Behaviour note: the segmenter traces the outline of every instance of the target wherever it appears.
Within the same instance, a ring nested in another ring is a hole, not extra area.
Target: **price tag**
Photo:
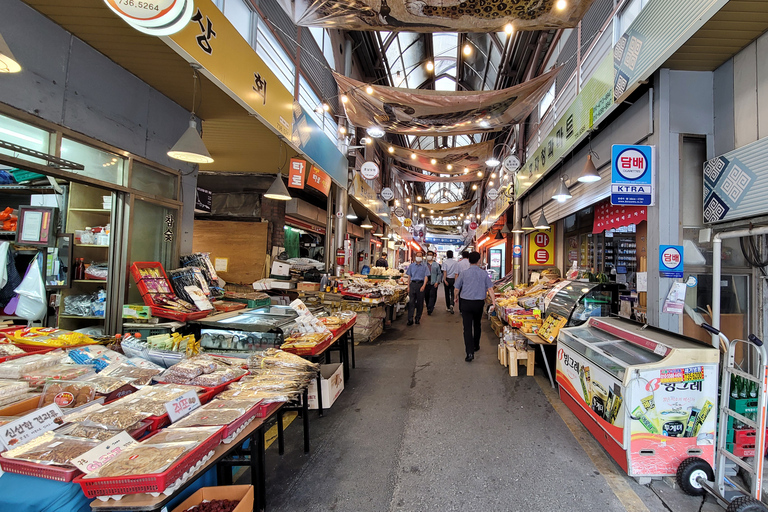
[[[92,449],[84,453],[79,457],[71,461],[76,467],[85,473],[90,473],[96,471],[119,454],[129,447],[138,443],[125,431],[124,431],[100,444]]]
[[[8,448],[27,442],[61,425],[63,422],[62,418],[63,413],[57,404],[52,404],[43,408],[37,410],[3,426],[0,429],[0,441]]]
[[[190,391],[175,399],[165,403],[165,407],[172,423],[174,423],[194,410],[200,407],[200,402],[196,392],[194,391]]]
[[[666,355],[667,351],[666,347],[660,344],[657,344],[654,349],[654,353],[664,356]]]

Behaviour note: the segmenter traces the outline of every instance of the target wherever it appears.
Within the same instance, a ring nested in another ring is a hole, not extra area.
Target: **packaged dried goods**
[[[261,390],[239,389],[230,389],[224,391],[215,397],[214,401],[221,400],[242,400],[244,399],[261,401],[264,404],[279,402],[287,402],[293,400],[299,393],[290,393],[270,391]]]
[[[30,387],[41,387],[45,385],[46,381],[51,380],[73,380],[82,376],[93,372],[92,368],[79,365],[65,365],[63,364],[50,367],[42,368],[23,372],[22,379],[28,382]]]
[[[84,347],[77,348],[68,351],[69,358],[77,364],[92,366],[96,371],[100,371],[112,364],[117,363],[121,364],[129,362],[126,356],[100,345],[91,345]]]
[[[143,397],[154,400],[165,402],[175,399],[190,391],[195,391],[197,394],[203,391],[200,387],[178,384],[159,384],[152,386],[142,388],[131,396],[134,397]]]
[[[311,362],[299,356],[277,349],[272,349],[256,352],[248,358],[248,368],[255,368],[281,367],[305,370],[319,371],[319,365]]]
[[[235,409],[207,409],[204,407],[194,411],[190,414],[178,422],[174,424],[172,428],[202,426],[227,425],[235,421],[241,417],[247,412],[245,408]]]
[[[119,433],[115,430],[108,430],[98,427],[91,427],[76,423],[70,423],[56,430],[55,433],[70,436],[95,440],[102,442],[110,439]]]
[[[71,460],[78,457],[98,445],[99,441],[63,435],[52,432],[48,432],[26,443],[5,452],[1,455],[6,458],[53,465],[68,465]]]
[[[27,353],[18,347],[12,344],[8,343],[0,343],[0,356],[4,357],[18,355],[22,355]]]
[[[153,377],[160,374],[162,370],[150,368],[143,368],[122,364],[114,364],[105,368],[100,374],[101,375],[130,379],[132,384],[137,385],[146,385],[150,383]]]
[[[29,386],[27,382],[22,381],[4,380],[0,380],[0,398],[18,395],[29,391]]]
[[[117,377],[111,377],[100,374],[87,377],[82,380],[87,382],[94,387],[95,391],[100,394],[106,395],[130,383],[129,379]]]
[[[142,443],[131,446],[119,454],[109,462],[96,471],[86,475],[85,478],[102,478],[162,473],[183,457],[187,453],[197,447],[199,443],[191,442],[170,443],[153,445]]]
[[[0,363],[0,379],[20,379],[23,374],[35,371],[40,369],[57,365],[60,361],[63,355],[62,351],[56,351],[49,354],[34,354],[21,358]]]
[[[87,426],[95,426],[110,430],[131,430],[135,428],[138,423],[149,415],[145,412],[117,405],[119,401],[112,404],[97,409],[87,414],[82,418],[79,416],[75,418],[68,417],[68,421],[76,421]]]
[[[239,500],[232,500],[225,499],[219,500],[204,501],[190,508],[183,512],[233,512],[240,502]]]
[[[95,396],[95,388],[90,382],[68,381],[49,381],[45,385],[40,401],[39,407],[43,407],[56,403],[61,409],[79,407],[93,400]]]
[[[153,445],[174,442],[193,442],[200,444],[215,434],[220,430],[220,426],[214,426],[204,427],[199,427],[164,429],[142,442],[146,445]]]

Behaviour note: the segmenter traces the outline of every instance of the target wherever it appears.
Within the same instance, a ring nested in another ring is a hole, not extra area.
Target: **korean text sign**
[[[612,161],[611,205],[649,206],[654,204],[654,188],[655,184],[654,171],[654,146],[622,145],[612,145]]]
[[[554,228],[544,230],[540,230],[534,231],[529,234],[528,246],[529,248],[528,253],[529,257],[528,266],[550,266],[554,265],[555,251]]]
[[[682,278],[684,273],[683,252],[683,246],[675,245],[661,245],[659,251],[659,268],[661,277],[674,278]]]
[[[306,163],[304,160],[291,158],[290,161],[288,187],[293,188],[303,189],[305,185],[305,177]]]

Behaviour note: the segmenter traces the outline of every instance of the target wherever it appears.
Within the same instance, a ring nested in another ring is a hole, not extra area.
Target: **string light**
[[[346,134],[346,127],[342,126],[339,127],[339,132],[342,134]]]
[[[371,86],[367,86],[366,89],[365,88],[367,94],[373,94],[373,88]]]
[[[493,187],[494,183],[493,181],[489,181],[488,184],[489,187]]]
[[[507,35],[511,35],[513,33],[514,29],[513,25],[510,23],[509,23],[504,26],[504,31]]]
[[[390,146],[388,149],[388,151],[391,155],[392,152],[393,154],[395,150],[394,147]]]
[[[556,4],[557,9],[559,10],[563,10],[566,8],[567,4],[566,0],[558,0]]]
[[[472,49],[471,45],[467,43],[467,44],[464,45],[463,50],[463,54],[466,56],[470,56],[472,53]]]
[[[437,160],[433,158],[434,159],[430,159],[432,160],[430,161],[432,165],[435,165],[437,162]]]
[[[477,186],[478,185],[474,184],[473,183],[472,190],[477,190]]]
[[[418,195],[417,197],[417,201],[421,201],[422,200],[422,196]]]
[[[480,179],[483,175],[483,172],[482,171],[478,171],[477,175]]]
[[[417,157],[418,156],[414,153],[411,153],[411,154],[410,158],[415,160]]]
[[[431,61],[427,61],[426,65],[426,69],[429,71],[433,71],[434,69],[434,63]]]
[[[348,98],[347,95],[342,95],[341,98],[342,103],[346,103],[348,102]]]
[[[494,179],[498,176],[497,175],[494,171],[494,173],[492,173],[490,177],[493,179]]]
[[[410,198],[406,198],[406,203],[410,203]]]
[[[448,170],[452,170],[453,168],[452,164],[448,164],[447,167]]]
[[[331,109],[330,108],[329,104],[325,103],[323,103],[322,106],[323,110],[327,112]]]
[[[469,173],[469,169],[468,168],[464,168],[464,173],[465,175]]]

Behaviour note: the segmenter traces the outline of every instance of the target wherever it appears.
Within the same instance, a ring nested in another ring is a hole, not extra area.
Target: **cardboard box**
[[[277,276],[281,276],[290,277],[290,264],[285,262],[277,261],[273,261],[271,269],[271,274]]]
[[[319,291],[320,289],[320,283],[310,282],[299,282],[297,285],[297,289],[300,291]]]
[[[323,406],[324,409],[328,409],[336,400],[344,388],[343,366],[340,362],[335,364],[321,365],[321,387]],[[317,390],[317,380],[313,378],[308,387],[308,403],[309,409],[318,409]]]
[[[234,512],[253,512],[254,500],[254,489],[252,485],[233,485],[231,486],[205,487],[198,490],[178,506],[171,511],[174,512],[183,512],[192,507],[200,504],[204,501],[221,500],[239,500],[240,502],[234,510]]]
[[[136,305],[124,305],[123,310],[123,319],[148,319],[152,316],[151,313],[150,307],[142,304],[142,305],[134,304]]]

